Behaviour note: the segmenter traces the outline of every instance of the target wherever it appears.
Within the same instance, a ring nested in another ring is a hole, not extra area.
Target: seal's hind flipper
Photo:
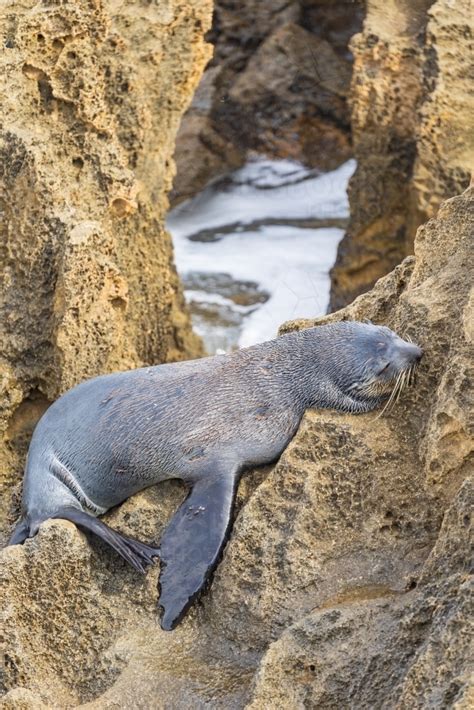
[[[18,545],[23,543],[30,535],[30,527],[28,523],[25,519],[21,519],[16,526],[6,546]]]
[[[124,535],[113,529],[100,520],[84,512],[74,508],[63,508],[58,511],[51,517],[68,520],[74,523],[79,527],[89,531],[95,534],[110,546],[132,566],[141,573],[145,573],[147,566],[151,564],[155,558],[159,556],[159,549],[145,544],[139,541]]]
[[[161,626],[164,630],[172,630],[179,622],[215,569],[230,530],[232,509],[235,495],[237,477],[232,475],[214,477],[208,472],[207,476],[196,482],[188,496],[178,509],[165,530],[160,545],[160,556],[162,565],[159,583],[160,595],[159,603],[163,610]]]

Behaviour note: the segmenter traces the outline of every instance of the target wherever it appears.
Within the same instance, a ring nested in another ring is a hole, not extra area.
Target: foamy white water
[[[222,345],[224,350],[236,345],[243,347],[272,338],[283,321],[299,317],[314,317],[326,312],[329,300],[329,271],[335,261],[338,244],[343,235],[343,229],[335,227],[318,227],[317,220],[348,218],[347,183],[355,168],[355,161],[349,161],[334,171],[319,175],[292,161],[272,161],[261,159],[249,163],[225,180],[208,188],[170,213],[167,225],[173,237],[177,267],[186,284],[192,282],[197,273],[204,284],[207,274],[216,283],[223,276],[232,282],[252,282],[268,295],[266,302],[251,302],[243,305],[234,296],[228,282],[223,293],[210,293],[208,288],[196,288],[195,282],[185,293],[192,307],[226,308],[232,324],[233,333],[230,344],[223,335],[212,337],[213,324],[197,318],[195,325],[207,342],[209,351],[214,351]],[[225,328],[218,318],[213,318],[217,330]]]

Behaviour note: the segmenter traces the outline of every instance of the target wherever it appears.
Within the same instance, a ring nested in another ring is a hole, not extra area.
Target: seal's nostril
[[[412,364],[414,363],[418,364],[421,360],[423,356],[423,350],[418,346],[412,343],[411,343],[406,347],[405,354],[405,361]]]

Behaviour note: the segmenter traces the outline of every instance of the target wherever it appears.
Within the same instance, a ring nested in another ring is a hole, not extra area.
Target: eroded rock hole
[[[26,453],[33,431],[38,421],[52,403],[37,389],[33,389],[29,394],[17,408],[12,417],[7,432],[7,437],[9,442],[13,449],[22,454]]]
[[[113,308],[122,310],[126,310],[125,309],[127,305],[126,301],[123,298],[119,297],[113,297],[110,302]]]

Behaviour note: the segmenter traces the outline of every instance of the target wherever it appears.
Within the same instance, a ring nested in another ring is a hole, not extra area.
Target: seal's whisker
[[[401,371],[397,377],[396,381],[389,398],[385,405],[376,418],[377,419],[383,416],[384,413],[390,409],[391,404],[392,404],[398,388],[401,377],[403,373]]]
[[[404,372],[402,371],[397,381],[396,393],[394,395],[392,402],[392,408],[396,402],[398,402],[399,397],[403,387],[403,384]]]
[[[399,373],[394,389],[392,393],[391,402],[391,407],[397,402],[404,387],[406,370],[404,370]]]
[[[409,386],[410,377],[411,369],[411,365],[405,372],[405,376],[404,389],[408,388]]]
[[[391,394],[389,399],[384,407],[381,412],[380,415],[381,417],[386,411],[387,413],[391,410],[395,395],[397,384]]]
[[[408,374],[408,370],[404,370],[402,373],[401,383],[397,394],[396,402],[398,402],[401,394],[406,385],[407,376]]]
[[[389,409],[396,393],[400,377],[400,375],[399,375],[396,380],[393,388],[389,398],[382,412]]]
[[[405,385],[405,378],[406,370],[404,370],[400,379],[400,387],[398,388],[397,397],[395,401],[396,403],[400,399],[400,395],[402,392]]]

